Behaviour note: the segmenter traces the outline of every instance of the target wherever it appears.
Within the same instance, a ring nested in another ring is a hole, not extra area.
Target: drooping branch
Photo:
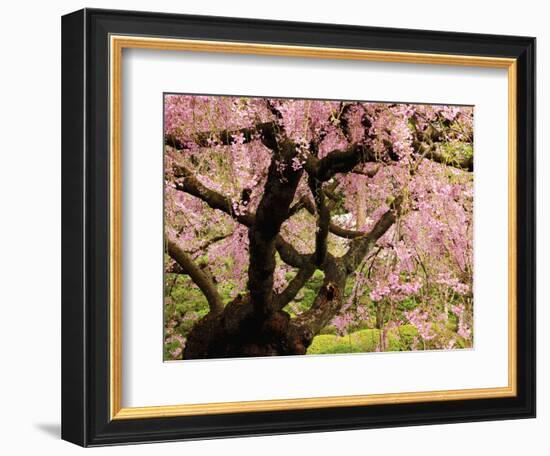
[[[201,268],[195,264],[191,256],[186,252],[172,235],[167,234],[166,241],[167,252],[174,261],[180,266],[183,273],[188,274],[206,297],[211,313],[220,313],[223,309],[223,300],[219,294],[212,278],[207,270]]]
[[[208,188],[197,179],[189,168],[181,164],[174,165],[175,185],[176,190],[182,191],[201,199],[214,209],[221,210],[235,219],[239,222],[247,226],[251,226],[254,222],[254,218],[250,213],[238,214],[234,213],[231,199],[215,191]]]

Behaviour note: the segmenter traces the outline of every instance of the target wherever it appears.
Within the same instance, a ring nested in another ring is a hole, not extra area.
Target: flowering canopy
[[[205,315],[195,314],[189,334],[176,331],[181,317],[169,312],[166,324],[167,341],[176,343],[170,357],[214,357],[305,353],[316,335],[330,326],[342,335],[361,327],[375,327],[381,332],[376,350],[387,350],[388,333],[399,334],[398,327],[411,326],[414,330],[408,349],[468,347],[472,342],[473,107],[314,100],[181,95],[165,95],[165,195],[166,273],[187,275],[204,295],[209,307]],[[304,308],[301,292],[320,274],[322,284]]]

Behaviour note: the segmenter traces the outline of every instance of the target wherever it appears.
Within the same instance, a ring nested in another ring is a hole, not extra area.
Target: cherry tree
[[[382,332],[378,349],[385,350],[387,332],[402,324],[414,325],[417,334],[412,348],[453,348],[458,343],[468,347],[472,340],[473,107],[465,107],[363,102],[180,95],[165,95],[165,272],[187,275],[207,300],[209,312],[194,321],[186,340],[172,331],[177,321],[167,321],[167,334],[182,341],[176,357],[200,358],[305,354],[316,335],[329,325],[345,335],[361,321],[370,320]],[[316,272],[322,274],[322,284],[308,308],[297,309],[294,301]],[[229,298],[219,291],[230,282]]]

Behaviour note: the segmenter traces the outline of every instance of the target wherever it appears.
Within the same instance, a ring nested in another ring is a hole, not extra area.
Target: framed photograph
[[[535,38],[86,9],[62,18],[62,383],[62,438],[82,446],[535,417]]]

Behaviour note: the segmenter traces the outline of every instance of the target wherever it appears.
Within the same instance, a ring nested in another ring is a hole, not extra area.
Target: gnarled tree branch
[[[283,261],[290,266],[297,268],[301,268],[305,266],[310,260],[311,256],[307,254],[299,253],[292,244],[288,242],[280,235],[277,237],[275,245],[278,253]]]
[[[302,349],[304,354],[313,339],[331,320],[340,310],[342,306],[347,273],[341,262],[328,254],[324,269],[325,277],[322,285],[310,308],[295,318],[290,321],[289,330],[289,336],[290,343],[294,345],[298,354]]]
[[[285,289],[279,294],[274,297],[274,307],[278,309],[282,309],[291,301],[295,298],[298,293],[304,286],[311,277],[315,271],[317,269],[313,260],[311,259],[304,264],[299,270],[295,277],[290,281]]]
[[[473,156],[469,157],[450,157],[445,155],[438,150],[438,143],[424,141],[424,142],[416,140],[412,143],[416,154],[422,156],[435,162],[456,168],[472,172],[474,164],[473,161]]]
[[[187,193],[200,199],[208,204],[211,208],[220,210],[230,216],[235,218],[239,222],[248,227],[253,226],[255,219],[255,214],[249,213],[237,216],[232,212],[231,202],[228,198],[213,190],[206,187],[193,177],[189,169],[178,164],[180,176],[188,176],[182,180],[177,180],[176,185],[176,189]],[[300,253],[288,242],[279,234],[276,238],[275,246],[282,260],[289,265],[293,267],[300,268],[309,260],[309,255]]]
[[[402,202],[402,196],[400,195],[392,202],[390,208],[384,213],[371,230],[370,232],[353,240],[348,250],[342,258],[343,265],[348,273],[355,271],[362,261],[365,256],[375,244],[379,238],[383,236],[395,221],[400,211]]]
[[[200,147],[207,147],[215,144],[228,146],[235,143],[235,137],[241,137],[244,144],[249,143],[256,139],[260,139],[267,147],[272,148],[272,140],[275,132],[276,126],[275,122],[263,122],[250,127],[230,130],[210,131],[198,132],[192,136],[193,142]],[[164,144],[181,150],[189,149],[189,145],[182,142],[173,135],[166,135]]]
[[[348,252],[342,258],[337,258],[327,255],[323,269],[325,276],[323,284],[310,308],[295,319],[291,321],[291,336],[294,341],[299,341],[307,347],[314,336],[338,314],[343,304],[343,295],[347,276],[355,270],[379,238],[385,234],[395,221],[401,207],[402,197],[400,196],[395,199],[390,208],[375,225],[370,232],[353,240]]]
[[[238,214],[234,213],[231,199],[205,186],[197,179],[189,168],[181,164],[174,165],[175,185],[176,190],[183,191],[204,201],[211,207],[222,211],[229,215],[244,225],[251,226],[254,222],[254,217],[250,214]]]
[[[375,161],[375,156],[374,152],[365,146],[358,144],[353,144],[345,150],[334,150],[320,159],[309,153],[303,166],[309,175],[322,182],[330,180],[336,173],[345,173],[351,171],[357,164],[362,163],[371,162]]]
[[[290,206],[294,198],[295,192],[303,172],[302,168],[295,170],[292,166],[292,160],[296,153],[294,144],[289,141],[279,143],[279,149],[275,151],[268,171],[268,175],[263,194],[257,209],[253,225],[249,228],[249,249],[250,257],[248,274],[249,280],[248,286],[253,307],[259,315],[268,315],[274,311],[273,300],[273,286],[276,263],[275,257],[276,245],[282,223],[288,218]]]
[[[352,230],[343,228],[331,221],[329,221],[328,228],[330,233],[343,238],[348,239],[352,239],[363,236],[367,233],[361,231]],[[310,214],[315,215],[315,208],[313,202],[307,196],[303,196],[290,208],[289,216],[293,215],[297,213],[302,209],[306,209]]]
[[[324,263],[327,252],[327,239],[329,231],[330,219],[330,212],[325,202],[325,195],[322,188],[322,184],[314,178],[310,176],[309,179],[309,185],[315,200],[316,210],[316,224],[315,247],[315,253],[314,258],[316,266],[320,266]]]
[[[172,235],[166,234],[166,245],[167,251],[171,258],[180,266],[183,273],[188,274],[206,297],[211,313],[220,313],[223,309],[223,301],[217,290],[213,280],[208,271],[202,269],[197,266],[190,255],[183,249]]]

